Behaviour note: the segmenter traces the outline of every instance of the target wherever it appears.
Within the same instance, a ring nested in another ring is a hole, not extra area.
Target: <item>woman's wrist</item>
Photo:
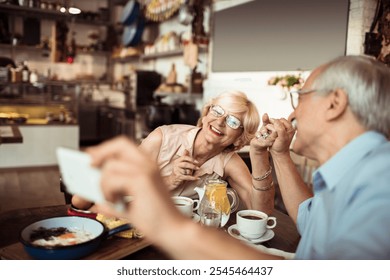
[[[254,173],[258,173],[253,171],[252,172],[252,179],[255,181],[260,181],[264,180],[270,176],[272,172],[272,167],[273,166],[269,165],[269,169],[265,172],[261,174],[263,175],[257,176],[255,176]]]
[[[251,157],[252,155],[255,156],[259,156],[266,157],[264,156],[268,157],[269,156],[269,152],[268,147],[266,147],[263,149],[253,148],[251,145],[249,152]]]
[[[267,191],[273,189],[273,185],[274,186],[272,173],[273,172],[269,173],[269,170],[273,171],[271,165],[270,168],[263,176],[261,176],[261,180],[255,180],[258,178],[254,178],[253,174],[252,177],[252,188],[257,191]]]
[[[253,189],[257,191],[268,191],[272,189],[273,189],[274,185],[274,183],[272,180],[271,182],[261,187],[255,186],[255,184],[252,184]]]

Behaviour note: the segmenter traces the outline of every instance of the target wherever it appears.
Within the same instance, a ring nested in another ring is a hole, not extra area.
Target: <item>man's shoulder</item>
[[[356,167],[354,171],[354,181],[361,187],[365,186],[366,192],[381,193],[386,196],[390,197],[390,188],[388,187],[390,180],[390,142],[389,142],[375,148],[362,159]]]
[[[388,167],[390,167],[390,141],[387,142],[380,145],[379,145],[373,149],[368,154],[364,159],[363,164],[372,166],[371,167],[370,169],[380,168],[378,169],[385,169],[389,170]],[[389,171],[389,175],[390,177],[390,173]]]

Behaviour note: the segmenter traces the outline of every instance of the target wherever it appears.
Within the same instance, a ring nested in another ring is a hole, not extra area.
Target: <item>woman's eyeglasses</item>
[[[230,128],[235,129],[242,128],[241,121],[236,117],[232,115],[228,114],[227,113],[225,120],[226,123]],[[210,113],[214,116],[218,118],[224,116],[226,112],[225,111],[221,106],[217,105],[211,105],[210,108]]]

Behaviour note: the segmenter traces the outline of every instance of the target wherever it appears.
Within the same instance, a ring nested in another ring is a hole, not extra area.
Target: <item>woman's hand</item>
[[[268,156],[268,151],[269,149],[273,144],[278,135],[274,127],[270,122],[270,120],[268,114],[264,114],[262,117],[263,124],[259,131],[257,132],[256,133],[255,138],[252,139],[250,143],[251,154],[267,154]]]
[[[198,177],[194,176],[193,175],[194,172],[199,169],[199,162],[194,159],[190,156],[189,157],[189,152],[188,150],[184,150],[184,154],[173,161],[173,166],[172,173],[167,181],[172,189],[182,184],[185,181],[193,181],[198,179]]]

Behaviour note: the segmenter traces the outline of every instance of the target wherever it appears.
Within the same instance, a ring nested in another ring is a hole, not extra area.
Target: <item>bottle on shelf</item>
[[[64,106],[61,105],[60,108],[59,117],[59,121],[61,122],[65,122],[66,114]]]
[[[37,70],[33,69],[35,70],[31,71],[29,79],[30,83],[34,84],[38,82],[38,74]]]
[[[173,63],[171,67],[171,69],[166,80],[166,84],[171,85],[175,85],[177,81],[177,78],[176,65]]]
[[[72,32],[72,36],[70,44],[68,46],[67,51],[66,62],[70,64],[72,64],[76,55],[76,45],[75,36],[75,32]]]
[[[12,82],[12,76],[13,66],[10,64],[9,64],[5,67],[7,67],[7,77],[6,81],[8,82]]]
[[[24,61],[22,65],[22,82],[29,82],[30,75],[30,71],[27,65],[26,61]]]
[[[17,68],[13,68],[9,69],[11,70],[11,82],[13,83],[17,83],[22,81],[22,77],[21,68],[20,70],[18,66]]]

